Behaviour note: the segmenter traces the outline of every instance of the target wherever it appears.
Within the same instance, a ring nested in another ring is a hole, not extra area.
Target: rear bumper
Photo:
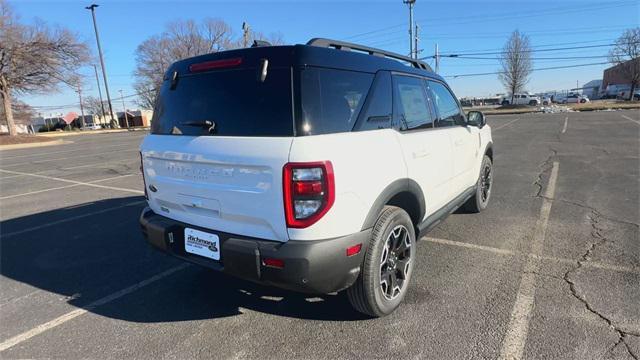
[[[204,229],[164,217],[155,213],[150,208],[145,208],[140,217],[140,225],[147,241],[156,248],[181,259],[248,280],[300,292],[316,294],[326,294],[344,289],[352,285],[358,277],[372,229],[370,229],[347,236],[333,239],[312,241],[289,241],[284,243],[246,237]],[[184,249],[184,227],[186,227],[217,234],[220,238],[221,260],[217,261],[188,253]],[[262,258],[274,258],[284,260],[284,269],[267,267],[262,264]],[[346,248],[362,243],[362,250],[354,256],[346,257]]]

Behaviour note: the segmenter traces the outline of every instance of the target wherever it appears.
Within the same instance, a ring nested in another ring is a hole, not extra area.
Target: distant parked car
[[[534,95],[526,94],[515,94],[513,97],[513,105],[527,105],[536,106],[541,104],[540,98]],[[501,102],[502,105],[511,105],[512,97],[507,95]]]
[[[620,100],[627,100],[629,99],[629,95],[630,89],[629,89],[619,92],[616,98]],[[632,100],[640,100],[640,89],[635,89],[634,91]]]
[[[551,97],[546,96],[542,98],[542,105],[546,105],[544,106],[550,105],[552,104],[552,100]]]
[[[571,94],[565,98],[562,103],[564,104],[575,103],[586,103],[590,101],[588,97],[583,95],[575,94]]]

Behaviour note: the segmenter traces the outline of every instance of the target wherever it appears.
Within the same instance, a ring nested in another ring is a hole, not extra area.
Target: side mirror
[[[467,115],[468,124],[480,128],[484,127],[486,124],[486,120],[485,116],[482,112],[478,111],[469,111]]]

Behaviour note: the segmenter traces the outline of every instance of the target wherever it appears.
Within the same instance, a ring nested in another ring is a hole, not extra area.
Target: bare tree
[[[37,115],[36,111],[32,107],[25,103],[20,101],[12,101],[12,109],[13,119],[15,124],[23,124],[27,125],[31,124],[32,119],[34,119]],[[4,107],[0,106],[0,117],[4,117],[5,115]]]
[[[144,108],[152,109],[165,72],[173,62],[189,57],[242,47],[242,37],[235,38],[232,28],[222,20],[208,18],[199,23],[192,20],[176,21],[168,24],[164,32],[153,36],[141,43],[136,50],[136,64],[134,88],[138,94],[137,101],[138,105]],[[249,35],[250,44],[254,40],[265,40],[274,45],[284,45],[283,35],[279,33],[271,33],[267,35],[257,31],[251,31]]]
[[[104,106],[106,105],[106,101],[101,103],[100,99],[97,98],[93,96],[88,96],[82,100],[86,111],[89,114],[96,115],[104,117],[105,115],[103,112]]]
[[[36,93],[56,90],[60,83],[76,86],[79,77],[77,71],[79,67],[88,61],[89,57],[88,47],[77,39],[76,35],[63,28],[51,28],[39,21],[32,25],[23,25],[17,22],[16,17],[5,0],[0,0],[0,96],[3,104],[4,116],[10,135],[16,135],[12,105],[12,96],[17,94]]]
[[[501,54],[500,61],[502,69],[498,76],[499,79],[505,87],[508,92],[511,96],[511,104],[514,104],[514,95],[519,92],[523,92],[525,85],[529,82],[529,77],[532,71],[533,64],[531,58],[531,51],[530,42],[528,36],[515,30],[507,41]]]
[[[185,58],[234,48],[233,35],[231,27],[223,21],[218,19],[205,19],[200,23],[190,20],[173,22],[167,25],[166,29],[163,33],[151,37],[139,45],[136,51],[136,67],[134,88],[139,95],[137,100],[140,106],[150,109],[152,108],[165,71],[174,62]]]
[[[609,53],[609,60],[610,62],[619,66],[621,74],[630,80],[631,84],[631,88],[629,100],[632,100],[635,89],[640,85],[640,27],[636,27],[625,31],[615,42],[614,46]]]

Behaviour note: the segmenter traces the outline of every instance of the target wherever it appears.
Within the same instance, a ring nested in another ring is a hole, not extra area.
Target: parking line
[[[77,216],[69,217],[56,221],[50,222],[40,225],[29,228],[25,228],[20,230],[8,233],[2,233],[1,235],[2,239],[6,239],[6,238],[37,230],[81,219],[87,217],[98,215],[127,207],[133,206],[140,205],[145,203],[145,201],[136,201],[132,202],[126,203],[125,204],[97,211],[86,213]]]
[[[50,188],[18,194],[1,197],[0,196],[0,200],[4,200],[13,198],[18,197],[32,195],[45,192],[56,190],[64,189],[74,187],[81,186],[81,184],[71,184],[73,185],[59,186],[61,187]],[[112,180],[135,175],[139,174],[128,174],[122,175],[88,182],[90,184]]]
[[[503,341],[499,359],[521,359],[526,341],[529,325],[534,304],[536,285],[536,274],[539,268],[539,262],[530,256],[525,264],[521,279],[520,284],[505,337]],[[544,244],[545,235],[552,203],[555,193],[555,189],[558,173],[559,163],[554,161],[552,170],[544,196],[539,218],[534,229],[533,238],[533,243],[530,252],[535,255],[540,255]]]
[[[89,154],[73,156],[60,158],[49,159],[37,161],[30,161],[10,164],[6,164],[0,163],[0,166],[7,167],[26,165],[36,164],[49,163],[55,161],[66,160],[70,160],[68,159],[74,160],[79,158],[92,157],[98,157],[106,155],[105,153],[99,153],[97,154]],[[139,151],[136,149],[122,149],[123,152],[130,151]]]
[[[509,122],[498,127],[494,129],[491,130],[496,131],[505,127],[520,120],[520,118],[516,118],[516,119]]]
[[[566,132],[568,123],[568,116],[566,116],[565,119],[563,128],[561,132],[563,135]]]
[[[71,311],[48,322],[42,324],[32,329],[4,341],[0,345],[0,352],[8,349],[16,345],[32,338],[42,333],[61,325],[98,307],[109,303],[169,276],[190,266],[188,263],[183,263],[135,284],[97,300],[82,308]]]
[[[621,114],[622,117],[628,120],[638,124],[640,125],[640,121],[638,121],[629,117],[625,115],[623,115]]]
[[[76,145],[83,145],[81,149],[67,150],[49,152],[34,154],[28,154],[12,156],[8,157],[0,156],[0,160],[4,160],[20,158],[29,157],[36,157],[54,154],[70,153],[79,152],[85,150],[91,150],[95,145],[95,148],[100,149],[108,148],[113,147],[126,146],[137,145],[137,142],[133,140],[133,144],[129,144],[129,141],[125,142],[115,144],[101,145],[97,148],[97,142],[85,143],[73,143]],[[88,144],[88,145],[92,145],[88,149],[83,146]],[[69,144],[70,147],[75,145]]]
[[[424,239],[428,242],[444,245],[453,246],[482,251],[505,256],[526,256],[533,259],[538,260],[550,261],[560,263],[572,265],[577,264],[576,260],[561,258],[550,256],[531,254],[532,253],[527,254],[516,251],[463,242],[437,238],[426,237]],[[588,267],[624,273],[636,274],[640,275],[640,268],[635,268],[591,261],[582,263],[582,266],[586,268]]]
[[[87,186],[100,188],[121,191],[134,193],[139,194],[144,194],[144,191],[123,188],[107,186],[95,184],[88,182],[83,182],[48,176],[29,173],[19,172],[1,169],[0,168],[0,172],[8,173],[12,174],[29,176],[48,179],[53,180]]]

